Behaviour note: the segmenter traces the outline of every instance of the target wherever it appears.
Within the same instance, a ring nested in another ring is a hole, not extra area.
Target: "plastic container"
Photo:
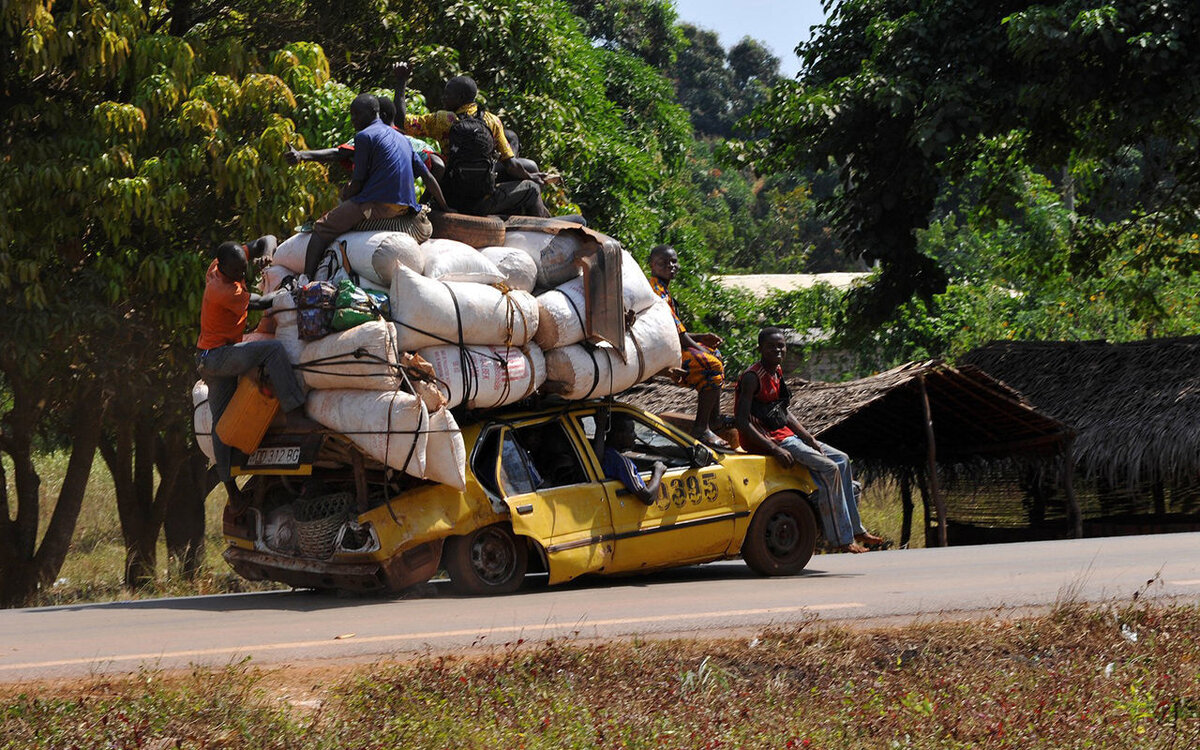
[[[279,401],[274,397],[263,393],[252,378],[245,376],[239,379],[238,387],[216,426],[216,432],[222,442],[249,455],[257,449],[279,408]]]

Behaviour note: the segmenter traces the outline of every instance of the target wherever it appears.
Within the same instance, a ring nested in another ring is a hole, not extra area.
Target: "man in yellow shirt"
[[[546,217],[550,215],[541,199],[542,173],[529,173],[517,159],[505,135],[503,124],[497,116],[481,109],[475,101],[478,92],[477,85],[469,76],[455,76],[445,83],[441,110],[424,115],[410,115],[406,113],[405,92],[411,69],[408,63],[397,63],[393,69],[397,84],[395,99],[398,114],[397,123],[407,135],[439,142],[446,165],[445,178],[440,181],[448,203],[464,213],[476,215],[520,215]],[[497,163],[515,181],[496,183],[494,171]]]

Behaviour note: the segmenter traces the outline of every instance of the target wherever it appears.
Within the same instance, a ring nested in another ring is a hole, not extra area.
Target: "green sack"
[[[334,330],[346,330],[367,322],[390,316],[390,305],[387,295],[362,289],[349,280],[343,280],[338,283],[334,302],[335,309],[331,326]]]

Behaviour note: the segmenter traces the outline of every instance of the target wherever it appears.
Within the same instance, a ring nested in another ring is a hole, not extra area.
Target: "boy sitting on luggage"
[[[724,364],[717,349],[724,341],[714,333],[689,333],[679,318],[675,302],[667,287],[679,271],[678,254],[672,246],[663,244],[655,247],[650,251],[651,285],[654,291],[670,305],[679,336],[682,354],[680,383],[698,391],[697,408],[691,434],[711,447],[728,450],[730,445],[717,435],[712,428],[724,426],[719,407],[721,388],[724,381]]]

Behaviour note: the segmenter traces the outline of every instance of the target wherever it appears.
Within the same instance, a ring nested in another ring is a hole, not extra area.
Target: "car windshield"
[[[632,448],[622,452],[632,460],[641,472],[650,471],[656,461],[661,461],[669,468],[686,467],[690,465],[691,448],[681,442],[673,435],[652,424],[643,421],[631,414],[634,427],[634,442]],[[589,442],[592,442],[595,435],[595,418],[593,414],[579,416],[580,425]]]

